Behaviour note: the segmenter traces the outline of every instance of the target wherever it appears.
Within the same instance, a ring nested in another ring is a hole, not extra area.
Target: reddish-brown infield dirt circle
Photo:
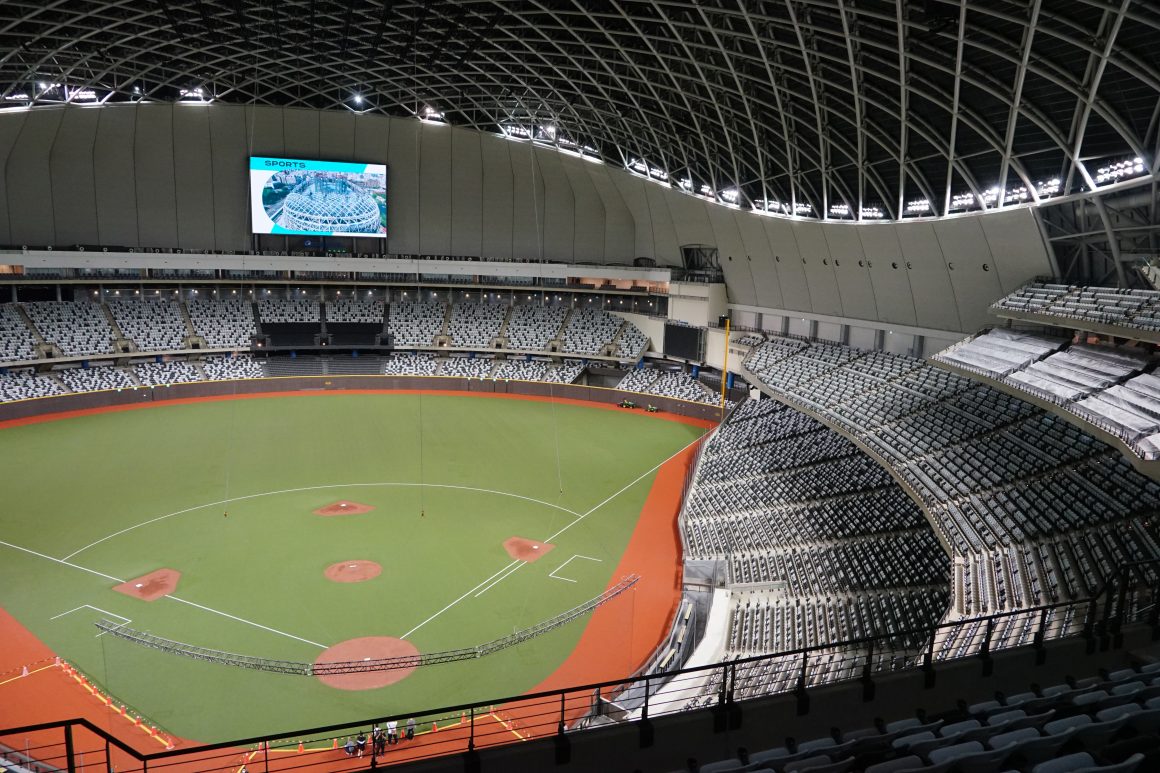
[[[326,649],[315,661],[315,666],[337,663],[409,657],[416,657],[416,665],[395,669],[335,674],[317,674],[316,678],[329,687],[344,690],[365,690],[381,688],[398,682],[410,675],[417,666],[418,649],[408,641],[392,637],[360,637],[341,642]]]
[[[375,510],[373,506],[347,500],[341,500],[314,510],[313,514],[326,517],[363,514]]]
[[[325,577],[331,581],[343,583],[355,583],[370,580],[380,575],[382,571],[381,565],[375,562],[367,560],[352,560],[332,564],[325,569]]]

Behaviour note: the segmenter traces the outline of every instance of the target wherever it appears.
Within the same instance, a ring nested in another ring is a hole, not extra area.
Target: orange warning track
[[[699,444],[693,444],[659,468],[635,530],[609,585],[633,571],[642,577],[632,591],[594,612],[575,649],[552,675],[527,692],[532,693],[621,678],[639,668],[663,640],[670,627],[681,596],[681,543],[675,516],[679,508],[684,479]],[[55,654],[2,608],[0,612],[0,728],[83,717],[145,755],[162,751],[168,743],[180,749],[199,743],[148,731],[148,727],[103,700],[96,689],[54,664]],[[544,396],[417,390],[329,390],[322,392],[280,392],[211,396],[69,411],[0,422],[0,429],[75,417],[176,404],[272,397],[306,397],[335,394],[421,394],[555,402],[609,410],[625,410],[615,405]],[[475,743],[477,747],[517,741],[553,731],[558,708],[515,703],[476,718]],[[437,732],[422,732],[414,741],[392,746],[379,762],[387,764],[465,750],[469,727],[453,722]],[[329,769],[346,759],[342,750],[307,750],[304,754],[270,750],[271,769]],[[648,416],[709,429],[717,424],[713,421],[660,412]],[[221,750],[197,756],[218,762],[233,757],[239,763],[262,753]],[[568,719],[578,718],[589,708],[591,696],[568,696]],[[203,770],[207,767],[192,756],[165,767],[171,771]],[[95,757],[105,746],[85,732],[76,743],[79,752],[90,746]],[[55,745],[61,742],[60,734],[44,732],[32,740]],[[114,760],[128,766],[129,757],[113,749]],[[23,666],[29,666],[29,676],[21,676]]]

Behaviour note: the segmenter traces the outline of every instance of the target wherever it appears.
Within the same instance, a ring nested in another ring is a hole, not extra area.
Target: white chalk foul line
[[[661,466],[678,457],[703,438],[699,437],[662,461],[646,471],[614,493],[584,513],[579,515],[572,521],[550,536],[544,539],[543,542],[552,542],[562,534],[634,486],[646,477],[657,471]]]
[[[508,570],[514,565],[518,566],[519,562],[514,561],[487,578],[441,609],[400,637],[402,639],[407,639],[418,630],[464,599],[481,586],[487,583],[498,575]]]
[[[327,649],[328,645],[316,642],[276,629],[215,609],[175,596],[170,595],[165,597],[174,601],[181,603],[257,628],[302,642],[315,646],[321,649]]]
[[[571,513],[576,516],[574,520],[541,542],[550,543],[573,526],[601,508],[673,459],[677,457],[702,440],[704,436],[702,435],[640,475],[635,479],[584,513]],[[473,593],[478,597],[517,571],[526,562],[514,562],[514,566],[510,564],[475,586],[424,621],[400,638],[406,639],[413,633],[448,610]],[[484,589],[478,590],[485,585]]]
[[[327,645],[320,644],[267,626],[171,595],[163,597],[174,601],[185,604],[273,633],[326,649]],[[127,581],[71,562],[64,559],[60,559],[23,547],[0,540],[1,545],[59,564],[94,575],[121,584]]]
[[[360,483],[330,484],[283,489],[240,496],[197,505],[153,518],[109,534],[74,551],[62,559],[67,560],[97,545],[133,530],[164,520],[203,509],[258,498],[282,494],[341,488],[374,487],[424,487],[463,490],[514,498],[557,509],[574,516],[580,515],[572,510],[560,505],[526,496],[492,489],[448,484],[397,482],[364,482]]]
[[[491,588],[517,571],[527,563],[520,560],[515,566],[503,573],[497,578],[477,592],[474,596],[477,598],[487,592]]]

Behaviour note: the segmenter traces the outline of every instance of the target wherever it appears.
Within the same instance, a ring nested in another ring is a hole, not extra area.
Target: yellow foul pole
[[[721,394],[720,401],[721,421],[723,421],[726,402],[726,385],[727,381],[730,333],[730,319],[726,318],[725,334],[724,359],[721,377]]]

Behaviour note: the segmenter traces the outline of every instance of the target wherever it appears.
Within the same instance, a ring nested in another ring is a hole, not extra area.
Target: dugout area
[[[0,454],[19,463],[0,516],[0,607],[51,650],[76,665],[96,686],[177,737],[206,742],[478,699],[629,674],[663,634],[679,591],[679,544],[675,522],[685,467],[705,422],[574,403],[449,395],[297,393],[288,395],[192,402],[84,415],[0,429]],[[313,677],[265,673],[193,660],[98,633],[95,622],[101,618],[187,644],[268,658],[310,662],[335,644],[379,637],[397,639],[424,653],[476,645],[533,625],[593,598],[632,570],[642,575],[641,585],[589,616],[482,659],[420,667],[388,686],[338,690]],[[0,696],[21,700],[20,717],[0,708],[10,724],[51,709],[55,684],[39,692],[31,682],[0,683]]]

